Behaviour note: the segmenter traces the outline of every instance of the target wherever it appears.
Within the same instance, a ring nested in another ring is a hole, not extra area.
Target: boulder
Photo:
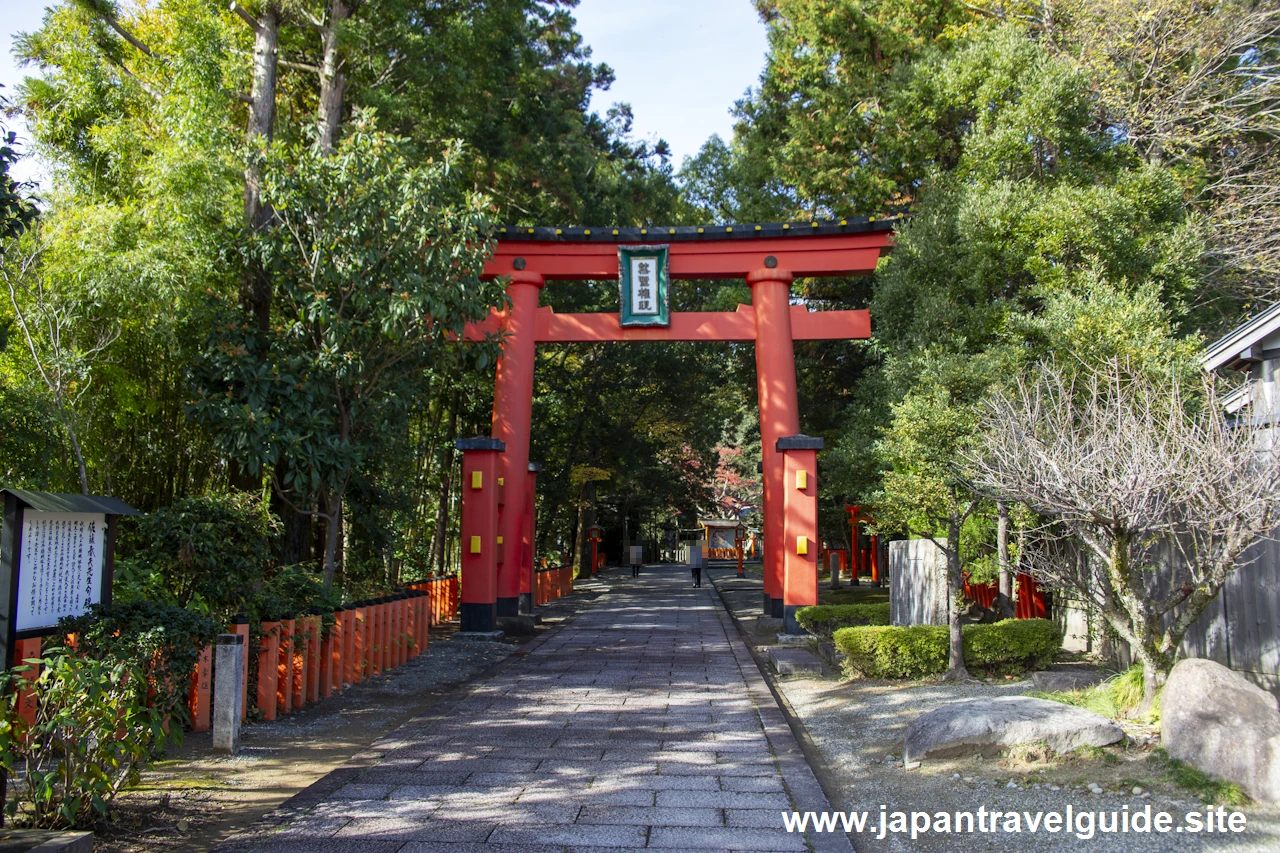
[[[1046,692],[1058,692],[1082,690],[1099,684],[1106,679],[1108,674],[1099,670],[1080,668],[1039,671],[1032,674],[1031,680],[1037,689]]]
[[[1185,761],[1203,771],[1241,786],[1255,801],[1280,804],[1280,707],[1275,696],[1251,683],[1242,675],[1212,661],[1197,659],[1184,659],[1176,664],[1169,676],[1160,698],[1161,743],[1171,757]]]
[[[1125,740],[1125,732],[1109,719],[1081,708],[1046,700],[1022,696],[1011,696],[968,700],[946,705],[921,715],[910,724],[904,738],[904,761],[912,762],[931,757],[980,754],[991,755],[1011,746],[1044,742],[1056,752],[1065,753],[1082,746],[1103,746]]]

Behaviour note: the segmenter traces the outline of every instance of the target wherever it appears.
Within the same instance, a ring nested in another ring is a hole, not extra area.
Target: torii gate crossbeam
[[[527,522],[529,448],[536,344],[599,341],[755,341],[764,480],[765,614],[785,619],[788,631],[799,632],[792,615],[797,607],[816,603],[816,451],[821,442],[800,435],[793,341],[869,338],[870,322],[868,311],[811,311],[791,302],[790,284],[798,276],[868,275],[891,246],[893,221],[865,219],[833,222],[629,229],[500,227],[495,253],[483,270],[485,279],[507,277],[510,307],[466,328],[465,338],[473,341],[500,330],[505,336],[497,369],[491,438],[458,442],[474,459],[464,462],[463,631],[492,631],[497,616],[528,612],[532,605],[533,577],[532,528]],[[752,303],[732,312],[672,312],[669,327],[623,327],[617,313],[557,314],[549,307],[538,307],[539,292],[549,280],[616,280],[619,276],[619,246],[665,244],[671,280],[743,278],[752,286]],[[485,470],[498,494],[482,496]],[[797,472],[795,488],[783,488],[787,470]],[[496,523],[479,517],[496,512]]]

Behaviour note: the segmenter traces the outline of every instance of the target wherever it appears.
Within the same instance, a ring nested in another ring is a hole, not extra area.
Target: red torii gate
[[[817,517],[816,453],[822,441],[800,435],[793,341],[870,338],[870,319],[867,310],[810,312],[805,305],[791,304],[790,285],[795,277],[868,275],[891,246],[893,220],[872,218],[831,222],[659,228],[499,228],[496,251],[482,272],[485,279],[507,277],[510,307],[466,328],[465,339],[478,340],[495,331],[506,333],[496,374],[492,437],[458,441],[464,453],[462,525],[462,631],[493,631],[497,616],[527,612],[532,608],[533,570],[532,492],[527,478],[536,344],[601,341],[755,341],[764,482],[764,613],[785,620],[788,631],[801,633],[792,615],[797,607],[816,603]],[[556,314],[551,307],[538,307],[539,291],[551,280],[618,280],[620,246],[667,246],[670,280],[743,278],[752,288],[752,303],[731,312],[672,312],[667,327],[623,327],[617,313]]]

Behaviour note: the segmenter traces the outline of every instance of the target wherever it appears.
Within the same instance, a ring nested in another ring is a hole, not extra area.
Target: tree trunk
[[[943,681],[959,680],[964,681],[972,680],[965,665],[963,654],[963,637],[961,627],[961,609],[963,581],[962,568],[959,551],[960,543],[960,524],[953,520],[948,526],[948,545],[946,549],[947,565],[947,579],[949,630],[949,653],[948,668],[942,677]]]
[[[446,547],[453,464],[451,455],[452,451],[447,444],[442,443],[441,456],[439,464],[440,478],[437,507],[435,530],[433,537],[432,569],[438,574],[445,574],[446,558]],[[451,439],[456,436],[459,396],[457,388],[451,393],[449,416],[445,436]]]
[[[998,608],[1003,618],[1008,619],[1016,617],[1013,602],[1013,573],[1011,569],[1009,557],[1009,514],[1007,504],[1000,501],[997,505],[998,511],[997,540],[997,551],[999,570]]]
[[[324,585],[326,592],[332,588],[336,567],[336,554],[340,531],[342,524],[342,513],[343,499],[341,494],[335,491],[326,491],[324,517],[326,524],[326,533],[323,560]]]
[[[623,512],[623,534],[622,538],[623,560],[623,564],[629,564],[631,543],[630,538],[630,511],[628,506],[624,503]]]
[[[317,110],[317,150],[326,155],[332,153],[340,129],[346,80],[342,71],[338,37],[340,28],[345,20],[350,16],[350,5],[344,0],[332,0],[322,33],[322,60],[320,78],[320,92]]]
[[[310,501],[293,491],[279,486],[273,486],[269,502],[271,510],[281,521],[282,528],[278,550],[279,564],[283,566],[305,562],[313,558],[313,518],[308,510],[313,508]],[[283,483],[289,467],[289,460],[282,459],[276,470],[276,480]]]
[[[1132,650],[1143,667],[1143,697],[1140,703],[1130,714],[1138,719],[1150,717],[1161,689],[1164,685],[1171,667],[1171,660],[1152,649],[1144,648],[1144,643],[1135,644]]]
[[[575,542],[575,552],[573,556],[574,576],[580,578],[591,578],[589,531],[595,522],[596,481],[587,480],[581,487]]]
[[[86,496],[90,495],[87,478],[87,470],[82,450],[77,435],[77,431],[69,415],[64,410],[64,425],[75,456],[82,495]]]
[[[256,20],[252,86],[250,98],[247,136],[250,149],[271,142],[276,111],[280,16],[279,3],[267,2]],[[270,327],[270,310],[272,298],[271,278],[259,262],[251,261],[242,275],[240,290],[241,307],[257,329],[266,332]],[[262,175],[260,162],[252,153],[245,170],[244,217],[249,233],[261,232],[269,226],[271,211],[262,203],[261,194]]]

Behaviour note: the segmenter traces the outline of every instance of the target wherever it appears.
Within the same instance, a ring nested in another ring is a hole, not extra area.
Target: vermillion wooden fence
[[[1026,573],[1017,573],[1015,619],[1041,619],[1048,618],[1044,593],[1032,576]],[[973,600],[986,609],[995,609],[999,590],[998,582],[994,581],[984,584],[972,584],[965,572],[963,591],[964,597]]]
[[[573,568],[571,564],[558,567],[535,569],[535,605],[542,605],[573,592]]]
[[[333,612],[332,624],[324,631],[324,613],[318,610],[260,624],[257,649],[249,647],[250,625],[243,619],[235,620],[227,632],[245,635],[244,658],[245,683],[241,718],[247,717],[251,696],[265,720],[269,721],[307,706],[361,681],[403,665],[427,648],[429,628],[457,618],[460,583],[455,575],[411,585],[396,595],[354,602]],[[213,671],[212,645],[204,649],[190,680],[188,704],[193,731],[208,731],[211,726]],[[42,638],[20,640],[14,653],[17,661],[41,656]],[[19,699],[19,712],[30,724],[35,721],[36,699],[33,690],[23,689]],[[249,680],[251,653],[257,656],[256,681]],[[34,667],[23,675],[30,682],[39,676],[38,668]]]

